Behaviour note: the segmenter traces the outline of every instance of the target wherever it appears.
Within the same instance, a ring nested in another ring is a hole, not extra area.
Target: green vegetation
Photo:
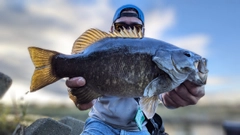
[[[46,117],[51,117],[57,119],[61,118],[65,116],[69,116],[85,121],[85,120],[88,116],[88,111],[79,111],[74,105],[70,106],[62,105],[52,105],[44,106],[30,105],[29,104],[27,113],[32,115],[36,115]]]
[[[22,117],[17,114],[11,115],[9,114],[13,114],[13,111],[11,107],[3,105],[4,104],[0,104],[0,134],[5,135],[11,134],[13,132],[15,128],[20,122],[22,118]]]
[[[221,125],[224,120],[236,120],[240,121],[240,105],[217,105],[199,106],[201,105],[192,106],[176,109],[168,109],[161,105],[159,105],[157,113],[161,115],[165,124],[167,125],[166,130],[169,131],[175,131],[181,129],[187,130],[191,131],[191,127],[201,127],[201,125],[211,125],[215,127],[217,126],[217,129],[222,129]],[[61,118],[66,116],[70,116],[84,121],[88,116],[88,111],[79,111],[74,105],[70,106],[62,105],[50,105],[46,106],[30,105],[26,105],[26,103],[21,103],[21,102],[17,104],[15,103],[11,106],[0,104],[0,134],[11,135],[14,131],[17,125],[20,124],[25,126],[29,125],[37,119],[45,117],[50,117],[57,120]]]
[[[18,125],[27,126],[39,118],[50,117],[57,120],[65,116],[70,116],[84,121],[88,116],[88,111],[81,111],[81,112],[76,108],[73,106],[70,107],[62,105],[61,106],[51,105],[46,106],[30,105],[26,106],[28,105],[19,104],[17,105],[15,104],[12,106],[1,104],[0,105],[0,135],[12,135],[12,134],[17,126]]]
[[[12,106],[6,105],[0,102],[0,134],[3,135],[11,135],[17,126],[17,125],[21,125],[25,122],[31,122],[31,120],[25,119],[27,109],[27,105],[24,101],[24,99],[23,97],[18,100],[12,100]]]

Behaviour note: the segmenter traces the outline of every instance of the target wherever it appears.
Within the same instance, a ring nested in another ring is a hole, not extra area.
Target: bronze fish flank
[[[80,104],[87,103],[103,95],[108,95],[122,97],[141,97],[140,104],[143,111],[148,118],[151,118],[155,112],[159,94],[170,91],[177,87],[186,80],[188,80],[198,85],[205,85],[206,83],[208,71],[207,68],[207,60],[199,55],[187,50],[183,49],[162,41],[150,38],[143,38],[141,32],[137,33],[136,29],[128,31],[124,29],[120,32],[107,33],[96,29],[89,29],[84,33],[75,41],[72,52],[72,55],[67,55],[57,52],[34,47],[29,47],[30,56],[36,68],[33,75],[30,90],[32,92],[40,89],[45,86],[55,82],[60,79],[66,77],[74,77],[81,76],[85,78],[87,82],[86,85],[76,90],[72,91],[78,98],[70,95],[71,99]]]

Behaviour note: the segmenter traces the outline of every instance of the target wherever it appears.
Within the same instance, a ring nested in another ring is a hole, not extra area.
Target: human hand
[[[173,90],[162,94],[162,100],[165,106],[169,108],[175,108],[182,107],[190,105],[196,105],[200,98],[202,98],[205,94],[205,86],[199,86],[194,84],[189,81],[186,81],[179,86]]]
[[[84,86],[86,84],[86,80],[82,77],[75,77],[67,80],[66,81],[66,85],[70,88],[68,89],[69,95],[69,96],[73,101],[78,109],[81,110],[86,110],[92,107],[94,103],[94,101],[84,104],[81,104],[77,103],[77,98],[76,100],[77,96],[75,95],[73,95],[71,91],[76,90],[78,90],[73,88],[75,88]]]

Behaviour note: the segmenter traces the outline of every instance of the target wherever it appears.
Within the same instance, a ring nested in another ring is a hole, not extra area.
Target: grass
[[[20,123],[20,119],[21,119],[20,117],[15,115],[16,116],[10,119],[9,118],[9,114],[11,114],[11,107],[6,106],[2,104],[0,104],[0,134],[3,135],[7,135],[12,133],[17,125]]]
[[[21,102],[17,104],[15,103],[11,106],[0,104],[0,134],[11,135],[18,124],[21,124],[25,126],[29,125],[37,119],[45,117],[50,117],[57,120],[63,118],[61,117],[70,116],[84,121],[88,116],[88,111],[79,111],[74,105],[70,106],[62,105],[46,105],[48,106],[29,105]],[[216,105],[198,106],[200,105],[186,107],[177,109],[168,109],[161,105],[159,105],[157,112],[163,119],[164,123],[171,126],[178,125],[182,125],[186,124],[184,128],[189,129],[188,125],[206,125],[204,124],[211,125],[218,125],[221,129],[221,123],[226,120],[236,120],[240,121],[240,105]],[[168,127],[167,131],[170,128]]]
[[[88,111],[79,111],[74,105],[72,106],[60,105],[58,106],[54,105],[42,106],[32,105],[28,107],[28,109],[27,113],[30,114],[35,115],[39,115],[48,117],[52,117],[57,119],[61,118],[65,116],[70,116],[75,118],[78,119],[85,121],[85,120],[88,116]]]
[[[88,111],[81,111],[81,112],[76,108],[73,106],[70,107],[62,105],[61,106],[51,105],[46,106],[30,105],[25,105],[25,106],[21,104],[11,106],[2,104],[0,104],[0,135],[12,135],[15,129],[19,124],[23,126],[28,126],[37,119],[42,118],[50,117],[57,120],[60,119],[65,116],[69,116],[85,121],[85,120],[88,116]]]

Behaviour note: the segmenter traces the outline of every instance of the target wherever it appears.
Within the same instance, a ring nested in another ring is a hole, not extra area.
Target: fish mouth
[[[207,59],[205,58],[203,58],[199,60],[194,63],[195,68],[199,71],[198,72],[202,73],[203,74],[208,73],[207,64]]]
[[[194,62],[194,65],[196,69],[198,69],[199,61],[195,61],[197,62]]]
[[[206,84],[208,74],[209,70],[207,68],[207,59],[206,58],[202,58],[201,60],[195,62],[194,65],[197,70],[197,74],[199,77],[199,78],[203,84]]]

